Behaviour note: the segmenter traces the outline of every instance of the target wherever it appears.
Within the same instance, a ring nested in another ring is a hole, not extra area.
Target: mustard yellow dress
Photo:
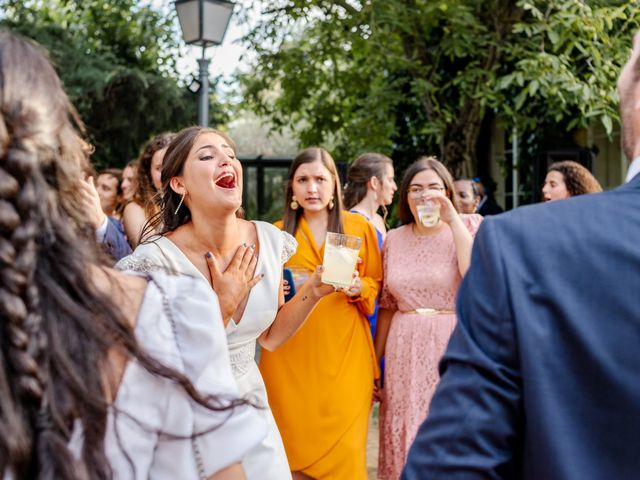
[[[343,223],[346,234],[359,236],[363,239],[360,255],[363,262],[357,267],[362,281],[362,294],[354,300],[339,292],[332,293],[320,301],[299,331],[275,352],[262,351],[260,369],[267,388],[269,403],[282,437],[291,470],[300,471],[316,479],[366,480],[366,437],[372,397],[373,381],[379,374],[367,317],[372,313],[382,277],[382,265],[375,231],[366,219],[360,215],[344,212]],[[311,272],[323,261],[324,245],[317,246],[306,221],[301,217],[296,235],[298,249],[285,266],[305,268]]]

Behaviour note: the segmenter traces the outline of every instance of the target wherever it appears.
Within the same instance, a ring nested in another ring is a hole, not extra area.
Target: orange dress
[[[274,352],[261,351],[260,369],[266,385],[269,402],[284,443],[291,471],[300,471],[316,479],[366,480],[366,437],[372,397],[373,381],[379,374],[369,326],[366,316],[372,313],[382,277],[382,265],[375,231],[366,219],[360,215],[344,212],[343,222],[345,233],[363,238],[360,254],[363,262],[357,267],[362,281],[362,294],[356,299],[351,299],[341,292],[332,293],[318,303],[306,322],[296,334]],[[301,218],[296,235],[298,250],[285,265],[305,268],[310,271],[322,263],[324,246],[316,246],[306,220]]]

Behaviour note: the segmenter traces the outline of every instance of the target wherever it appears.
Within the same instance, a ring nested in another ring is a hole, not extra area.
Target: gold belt
[[[443,315],[452,315],[456,313],[455,310],[444,309],[426,308],[419,308],[409,311],[403,311],[400,313],[407,314],[415,314],[424,316]]]

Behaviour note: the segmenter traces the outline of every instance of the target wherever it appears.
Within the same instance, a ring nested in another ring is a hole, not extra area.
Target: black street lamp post
[[[199,80],[200,84],[198,104],[198,123],[203,126],[208,126],[209,117],[208,113],[209,101],[208,97],[209,89],[209,75],[208,71],[210,60],[205,57],[205,51],[208,46],[221,45],[234,9],[234,3],[226,0],[176,0],[174,4],[176,9],[185,43],[189,45],[197,45],[202,47],[202,57],[198,60],[199,68]]]

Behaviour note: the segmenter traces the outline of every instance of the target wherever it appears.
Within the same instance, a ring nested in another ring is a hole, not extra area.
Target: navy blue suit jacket
[[[629,183],[612,191],[518,209],[483,222],[474,243],[471,266],[461,285],[457,299],[458,323],[440,367],[441,381],[433,398],[428,418],[421,427],[409,455],[402,479],[492,479],[515,478],[550,480],[559,479],[640,479],[640,174]]]

